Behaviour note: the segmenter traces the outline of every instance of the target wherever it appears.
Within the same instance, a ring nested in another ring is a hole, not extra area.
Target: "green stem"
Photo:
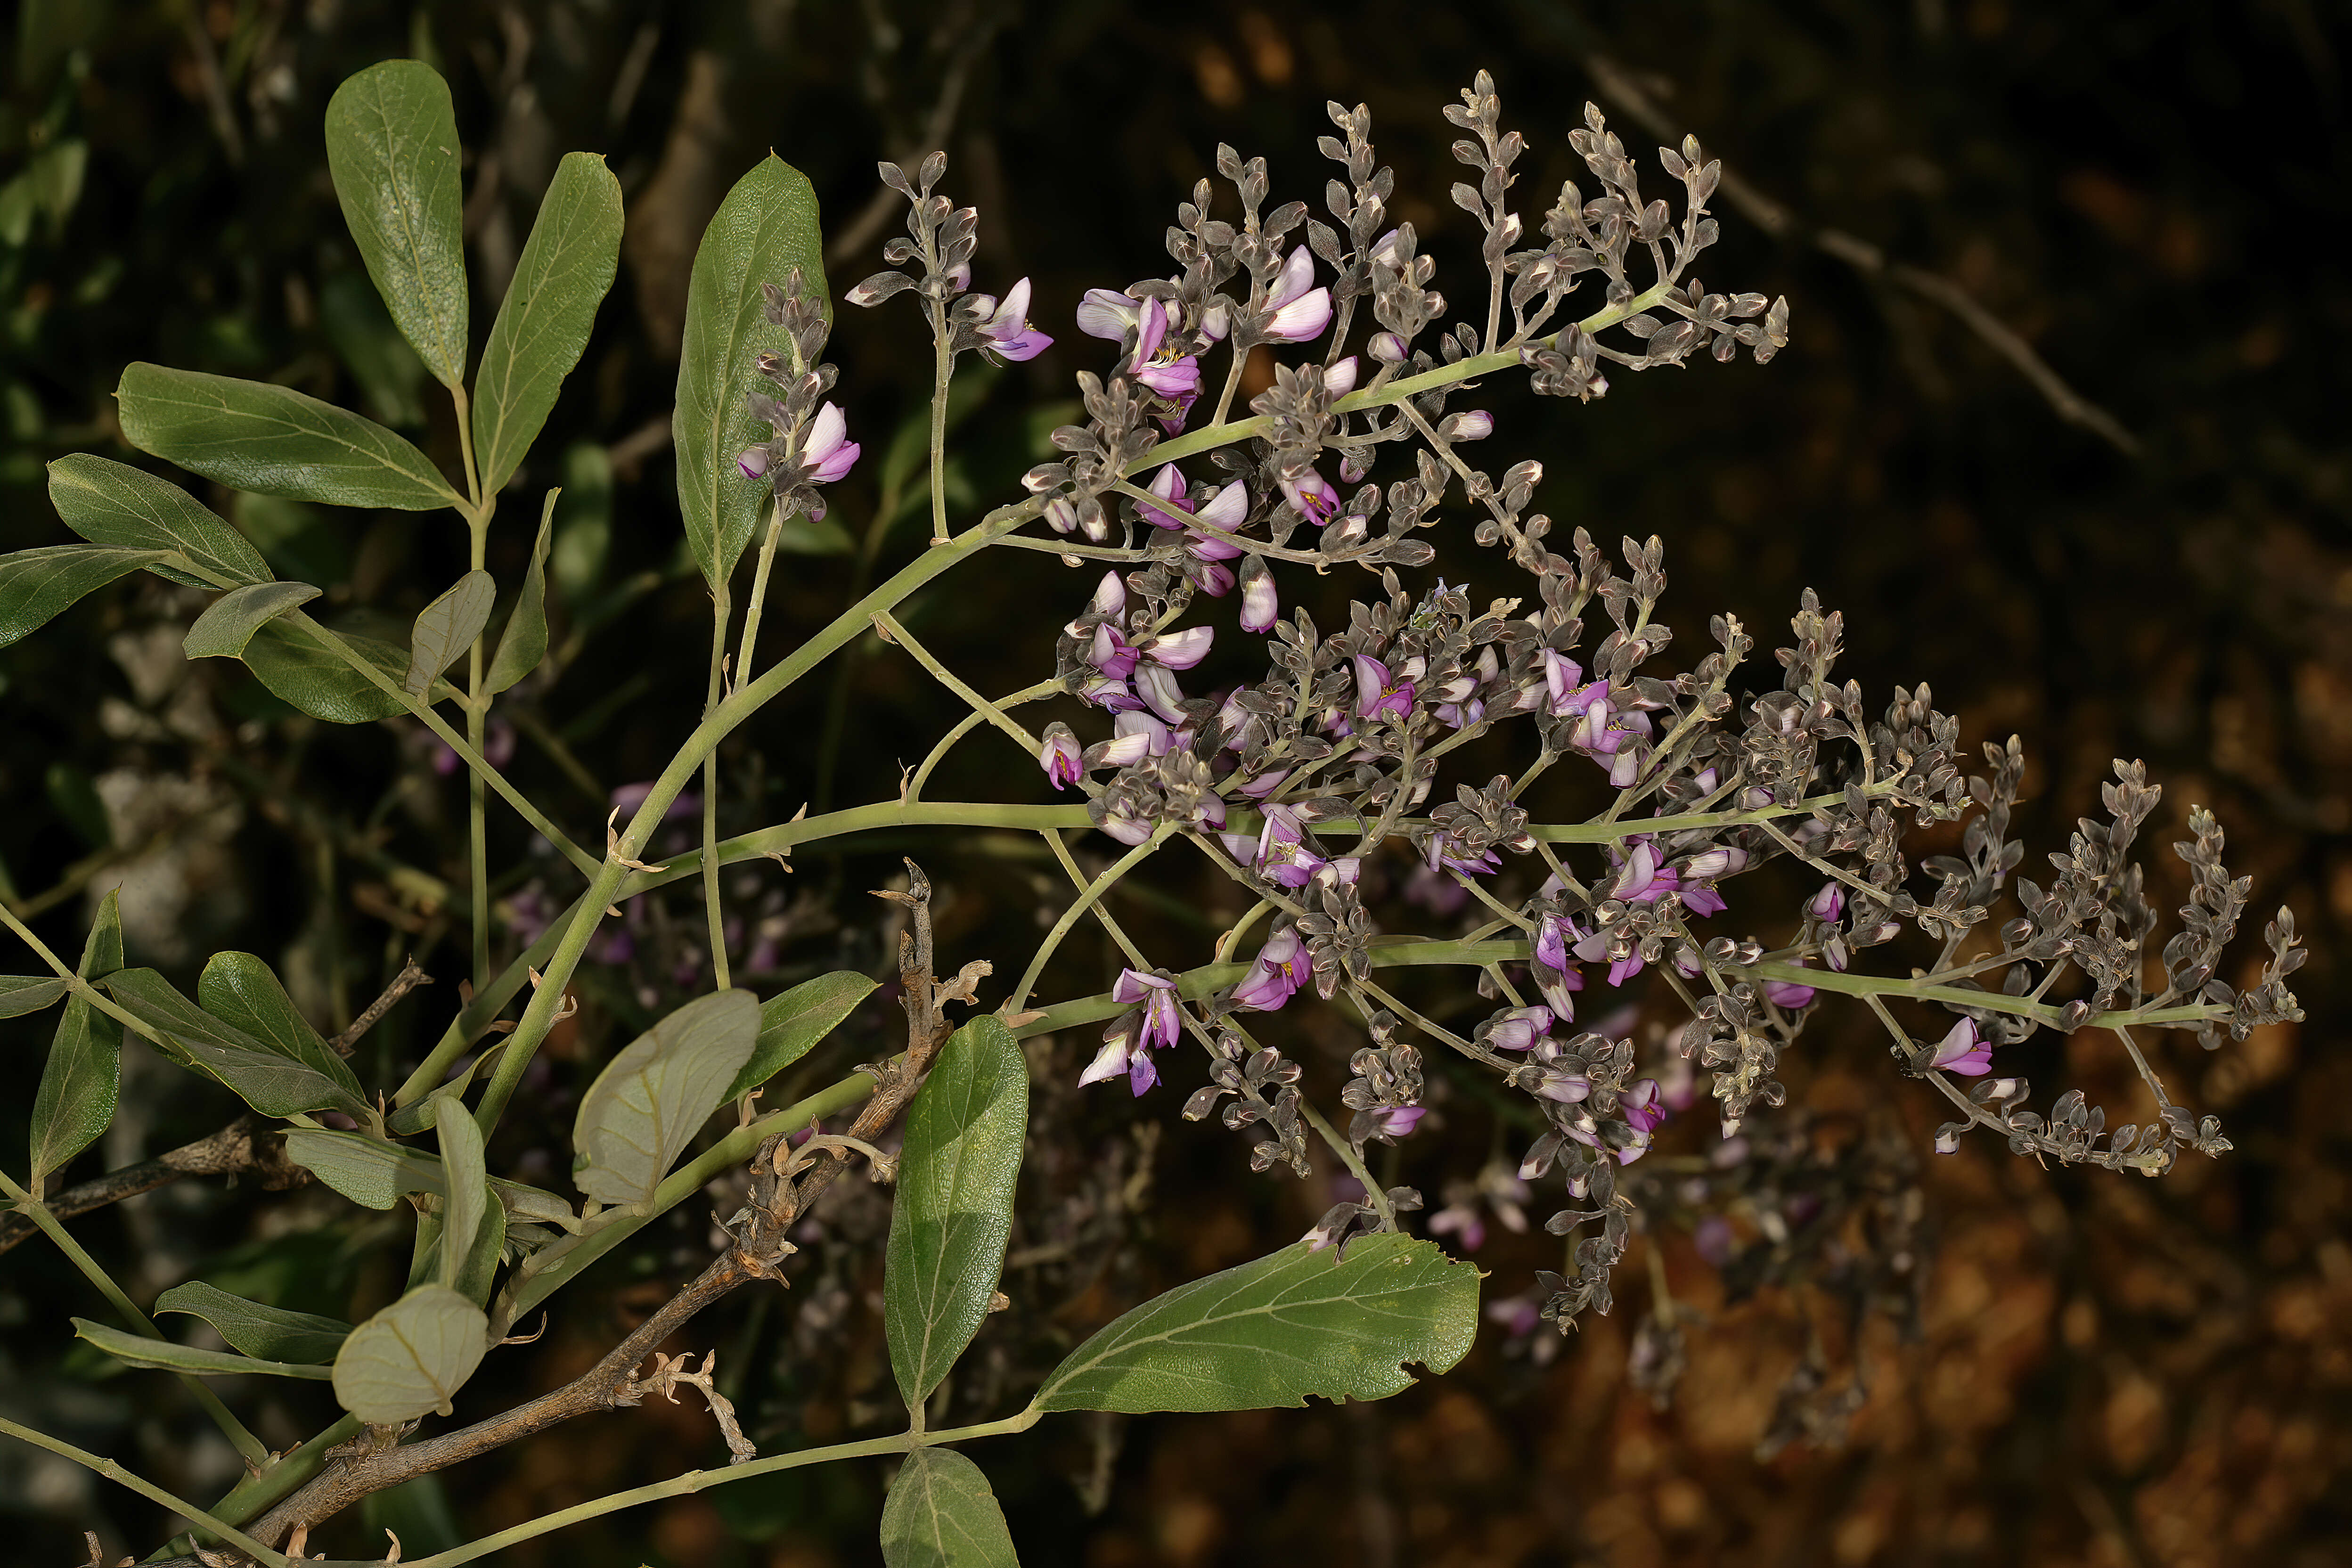
[[[468,835],[473,970],[474,984],[478,987],[490,978],[489,948],[491,916],[488,892],[486,795],[483,773],[468,768]],[[484,689],[485,668],[481,638],[478,636],[467,649],[468,691],[466,717],[467,742],[478,756],[482,753],[489,703]],[[486,558],[487,516],[478,511],[469,521],[471,567],[482,571]],[[459,395],[460,428],[466,425],[463,393]],[[467,467],[470,484],[473,471],[469,449]]]
[[[394,698],[466,763],[478,779],[482,779],[585,875],[593,875],[598,861],[577,845],[482,757],[478,750],[443,720],[427,703],[411,696],[395,681],[331,632],[297,608],[282,618],[300,623],[358,674]]]
[[[356,1416],[346,1415],[258,1473],[249,1475],[214,1506],[213,1518],[238,1525],[260,1513],[315,1476],[324,1466],[329,1450],[356,1436],[363,1426]]]
[[[1943,1004],[2029,1018],[2055,1028],[2062,1022],[2063,1007],[1987,991],[1919,983],[1906,979],[1822,970],[1787,963],[1766,962],[1736,972],[1740,975],[1786,982],[1850,995],[1893,997]],[[2083,1028],[2109,1029],[2137,1026],[2174,1026],[2199,1024],[2228,1017],[2229,1009],[2214,1005],[2184,1005],[2166,1007],[2122,1009],[2095,1014],[2083,1020]]]
[[[1043,1415],[1034,1405],[1016,1415],[998,1421],[923,1434],[910,1432],[758,1459],[713,1470],[690,1470],[671,1479],[617,1492],[553,1512],[454,1549],[415,1561],[406,1568],[452,1568],[552,1531],[645,1503],[698,1493],[715,1487],[828,1461],[912,1452],[916,1448],[949,1445],[1026,1431]]]
[[[953,355],[950,348],[951,335],[939,305],[930,307],[934,319],[935,344],[935,381],[930,414],[929,447],[929,481],[932,507],[932,545],[937,546],[949,543],[944,479],[944,447],[950,391],[953,369]]]
[[[717,855],[719,774],[718,747],[714,744],[705,756],[703,767],[702,840],[704,847],[701,874],[715,984],[719,990],[729,989],[730,978],[719,879],[720,862]],[[713,631],[705,710],[706,716],[718,705],[724,692],[727,636],[731,612],[727,588],[721,584],[713,594]]]
[[[147,1315],[121,1289],[99,1262],[74,1239],[52,1213],[0,1170],[0,1189],[54,1242],[132,1331],[146,1338],[166,1343],[170,1342]],[[270,1450],[243,1425],[194,1373],[174,1373],[245,1459],[255,1466],[268,1463]]]
[[[926,669],[976,712],[996,726],[1033,756],[1038,751],[1038,740],[1008,717],[999,708],[951,671],[916,639],[898,620],[887,612],[877,612],[875,623],[886,640],[898,643]],[[1058,683],[1042,683],[1050,688]]]
[[[1172,823],[1162,825],[1088,883],[1051,928],[1028,965],[1003,1011],[1009,1015],[1021,1013],[1046,963],[1076,923],[1118,879],[1160,847],[1174,829]]]
[[[215,1533],[223,1541],[246,1552],[268,1568],[289,1568],[287,1558],[190,1502],[127,1470],[111,1458],[106,1458],[1,1416],[0,1432],[72,1461],[166,1508],[179,1517]]]

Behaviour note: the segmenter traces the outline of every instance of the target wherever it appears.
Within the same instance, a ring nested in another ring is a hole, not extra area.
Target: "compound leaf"
[[[1476,1325],[1478,1273],[1426,1241],[1387,1233],[1357,1239],[1341,1257],[1301,1244],[1175,1289],[1127,1312],[1080,1346],[1048,1377],[1034,1402],[1041,1411],[1202,1412],[1302,1405],[1307,1397],[1372,1399],[1396,1394],[1414,1381],[1401,1364],[1411,1361],[1442,1374],[1468,1352]]]

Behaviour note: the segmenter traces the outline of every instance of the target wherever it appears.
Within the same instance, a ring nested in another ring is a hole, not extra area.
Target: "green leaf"
[[[586,345],[599,307],[614,279],[623,228],[623,202],[618,182],[597,154],[576,151],[564,156],[545,195],[489,337],[474,384],[474,443],[485,497],[503,489],[542,427],[565,376],[575,367]]]
[[[355,634],[334,632],[304,620],[275,620],[259,627],[243,652],[243,662],[269,691],[306,714],[333,723],[362,723],[388,718],[407,711],[396,694],[368,680],[334,652],[326,639],[336,637],[375,666],[395,688],[406,672],[407,655],[388,642]]]
[[[284,386],[163,367],[142,362],[127,366],[116,391],[123,436],[136,447],[233,488],[268,495],[340,505],[426,510],[458,505],[462,500],[425,454],[394,432],[362,416]]]
[[[197,1002],[209,1014],[241,1031],[278,1055],[306,1065],[347,1089],[352,1095],[364,1099],[364,1092],[348,1062],[303,1018],[273,971],[257,955],[225,950],[210,959],[199,978]]]
[[[326,1367],[256,1358],[233,1352],[200,1349],[132,1334],[78,1317],[72,1319],[77,1336],[129,1365],[203,1375],[234,1375],[258,1374],[323,1380],[331,1375]]]
[[[339,1320],[296,1311],[246,1300],[201,1281],[189,1281],[163,1292],[153,1304],[153,1315],[181,1313],[197,1317],[210,1323],[233,1348],[247,1356],[271,1361],[315,1365],[331,1362],[352,1326]]]
[[[479,1128],[456,1093],[446,1096],[436,1122],[446,1188],[441,1248],[440,1282],[457,1287],[482,1225],[485,1209],[497,1206],[490,1202],[483,1140]]]
[[[67,994],[70,985],[63,977],[7,976],[0,976],[0,1018],[10,1018],[39,1012],[55,1004]]]
[[[320,289],[319,319],[331,344],[358,384],[373,417],[391,426],[413,427],[426,423],[427,414],[421,396],[426,369],[397,330],[377,293],[362,275],[346,269],[326,279]]]
[[[174,558],[166,552],[82,543],[37,548],[0,556],[0,648],[15,643],[89,594],[133,572]]]
[[[509,1237],[509,1211],[499,1203],[490,1202],[481,1211],[478,1225],[465,1257],[459,1260],[453,1287],[467,1299],[479,1303],[488,1301]]]
[[[495,602],[495,583],[488,572],[475,568],[418,614],[412,629],[410,659],[402,685],[411,696],[423,697],[436,680],[472,647],[486,627]]]
[[[345,79],[331,100],[324,120],[329,167],[341,209],[371,276],[403,334],[438,380],[454,388],[464,380],[468,347],[468,298],[462,250],[460,149],[448,86],[436,72],[418,60],[388,60]]]
[[[211,657],[240,658],[259,627],[320,595],[320,589],[307,584],[275,582],[239,587],[219,597],[201,614],[184,637],[184,655],[190,658]]]
[[[926,1447],[911,1451],[891,1484],[880,1521],[880,1546],[887,1568],[1017,1568],[1018,1561],[1002,1510],[983,1473],[974,1462],[951,1449]]]
[[[451,1414],[451,1399],[476,1370],[486,1352],[487,1319],[481,1309],[445,1285],[428,1284],[412,1290],[352,1331],[333,1363],[332,1378],[336,1397],[344,1409],[371,1426],[398,1425],[430,1413]]]
[[[550,489],[543,503],[542,519],[520,594],[509,616],[487,673],[484,689],[490,696],[504,692],[535,669],[543,658],[549,643],[546,613],[546,564],[552,535],[552,523],[561,489]]]
[[[37,1193],[48,1174],[59,1169],[103,1133],[114,1116],[119,1102],[121,1025],[81,997],[74,997],[61,1016],[38,1083],[31,1122],[31,1173]],[[100,980],[120,970],[124,961],[118,892],[107,893],[86,942],[78,971],[83,979]]]
[[[884,1299],[886,1333],[896,1378],[910,1409],[919,1409],[979,1331],[996,1289],[1011,1230],[1013,1199],[1021,1161],[1027,1113],[1028,1082],[1025,1060],[1014,1036],[1000,1018],[987,1015],[964,1025],[945,1046],[908,1113],[887,1250]]]
[[[407,1192],[439,1192],[445,1184],[437,1162],[403,1147],[357,1133],[295,1127],[285,1133],[284,1151],[288,1161],[309,1171],[329,1188],[364,1207],[389,1211]]]
[[[179,552],[195,566],[232,584],[267,583],[275,575],[258,552],[229,523],[194,500],[182,489],[142,470],[90,454],[71,454],[48,463],[51,504],[70,530],[92,543]],[[220,585],[173,568],[158,566],[156,574],[185,585]]]
[[[1467,1353],[1476,1328],[1478,1273],[1426,1241],[1387,1233],[1357,1239],[1340,1258],[1301,1244],[1175,1289],[1126,1313],[1080,1346],[1046,1379],[1033,1405],[1041,1411],[1203,1412],[1302,1405],[1309,1394],[1329,1399],[1386,1397],[1412,1384],[1401,1363],[1415,1362],[1442,1375]]]
[[[791,988],[761,1005],[757,1047],[724,1097],[731,1100],[767,1082],[778,1072],[800,1059],[828,1035],[878,985],[875,980],[851,971],[824,974]]]
[[[804,287],[822,298],[825,293],[816,198],[807,178],[771,153],[736,184],[704,233],[691,271],[674,419],[678,494],[688,542],[698,564],[714,586],[724,583],[751,536],[768,488],[742,478],[735,464],[740,452],[769,434],[751,414],[746,398],[760,384],[751,362],[762,351],[790,352],[784,332],[766,320],[762,284],[783,286],[795,265],[803,271]]]
[[[170,1054],[212,1075],[263,1116],[284,1118],[303,1111],[331,1110],[372,1121],[374,1110],[349,1080],[348,1066],[341,1079],[280,1055],[245,1032],[215,1017],[184,997],[152,969],[127,969],[104,982],[118,1004],[138,1019],[140,1029]]]
[[[729,989],[695,1000],[677,1009],[616,1055],[585,1093],[576,1120],[572,1143],[586,1163],[574,1175],[575,1185],[590,1198],[612,1205],[648,1204],[662,1178],[718,1105],[756,1046],[761,1015],[756,998],[748,990]]]

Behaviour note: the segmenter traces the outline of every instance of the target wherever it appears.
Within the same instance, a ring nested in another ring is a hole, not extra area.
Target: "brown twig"
[[[751,1197],[727,1227],[736,1239],[730,1247],[586,1373],[563,1386],[486,1421],[423,1441],[380,1447],[362,1442],[331,1458],[320,1474],[248,1528],[254,1538],[273,1545],[311,1528],[373,1493],[495,1449],[574,1417],[637,1405],[648,1392],[664,1392],[664,1370],[675,1372],[677,1363],[657,1361],[653,1373],[640,1379],[639,1366],[704,1309],[740,1286],[763,1279],[782,1279],[782,1264],[795,1250],[785,1236],[846,1166],[854,1141],[868,1142],[905,1111],[953,1026],[943,1011],[950,1001],[971,1002],[973,984],[988,967],[975,963],[945,983],[934,977],[929,879],[909,859],[909,889],[880,894],[908,908],[910,929],[900,934],[900,968],[908,1030],[906,1052],[895,1061],[871,1068],[879,1085],[844,1139],[827,1139],[805,1165],[796,1163],[782,1135],[769,1139],[753,1157]],[[740,1431],[729,1438],[740,1459]]]
[[[382,994],[345,1029],[333,1037],[330,1043],[340,1056],[349,1057],[359,1041],[394,1005],[413,990],[433,983],[412,955],[405,958],[404,966]]]
[[[1725,200],[1777,239],[1808,244],[1870,278],[1900,287],[1948,311],[2021,374],[2063,421],[2089,430],[2128,457],[2139,457],[2142,444],[2112,415],[2075,392],[2019,334],[1998,319],[1962,287],[1946,277],[1906,263],[1890,261],[1879,247],[1841,229],[1808,225],[1791,209],[1768,196],[1727,166],[1718,188]],[[1582,58],[1600,94],[1663,142],[1678,142],[1683,132],[1621,66],[1605,55],[1589,51]]]

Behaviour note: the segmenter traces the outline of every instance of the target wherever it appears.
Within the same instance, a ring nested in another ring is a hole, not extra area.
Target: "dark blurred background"
[[[577,835],[593,836],[610,788],[651,775],[699,690],[708,601],[679,548],[667,437],[676,343],[693,246],[727,185],[767,147],[808,172],[826,213],[836,293],[880,264],[876,159],[946,147],[948,190],[982,211],[977,287],[1028,276],[1059,342],[1038,361],[975,380],[950,496],[960,518],[1013,494],[1075,373],[1103,366],[1069,310],[1085,289],[1165,272],[1160,236],[1221,141],[1271,159],[1276,195],[1320,205],[1326,100],[1367,103],[1406,217],[1458,307],[1483,295],[1440,110],[1482,66],[1532,145],[1517,188],[1532,221],[1580,169],[1564,143],[1589,98],[1625,136],[1654,182],[1648,149],[1685,130],[1747,183],[1700,269],[1712,288],[1786,293],[1793,346],[1771,364],[1621,377],[1604,402],[1541,405],[1497,377],[1496,461],[1539,457],[1543,506],[1604,540],[1657,532],[1667,542],[1670,620],[1698,640],[1727,609],[1765,639],[1801,589],[1848,613],[1848,670],[1882,703],[1895,682],[1930,684],[1972,741],[2022,734],[2033,760],[2022,822],[2030,870],[2126,756],[2165,785],[2154,886],[2178,904],[2178,865],[2162,849],[2202,802],[2231,831],[2232,866],[2256,883],[2251,922],[2292,901],[2317,961],[2297,978],[2310,1018],[2210,1055],[2167,1041],[2160,1064],[2176,1096],[2223,1117],[2237,1151],[2158,1182],[2045,1171],[1974,1140],[1956,1157],[1926,1153],[1937,1108],[1888,1072],[1864,1017],[1825,1016],[1789,1066],[1797,1127],[1864,1130],[1934,1247],[1914,1333],[1885,1313],[1852,1331],[1835,1280],[1850,1237],[1819,1243],[1821,1287],[1745,1287],[1707,1264],[1685,1231],[1642,1242],[1621,1273],[1619,1310],[1562,1343],[1493,1326],[1458,1372],[1382,1405],[1089,1426],[1073,1419],[978,1455],[1031,1562],[2319,1565],[2352,1559],[2352,1071],[2342,1048],[2352,920],[2352,455],[2344,440],[2347,8],[2330,0],[1721,0],[1487,5],[18,0],[0,137],[0,544],[64,539],[41,465],[61,452],[144,461],[120,441],[110,390],[140,359],[286,382],[362,408],[454,456],[451,414],[375,303],[341,221],[320,142],[320,116],[353,70],[416,54],[443,71],[467,144],[478,341],[562,153],[604,154],[628,203],[621,277],[584,359],[495,530],[491,569],[520,573],[539,494],[564,494],[554,566],[558,656],[507,708],[515,769]],[[322,1026],[346,1023],[413,951],[444,983],[402,1007],[367,1040],[370,1081],[396,1081],[456,1007],[465,958],[462,784],[435,770],[434,743],[394,725],[338,731],[294,716],[238,670],[184,664],[177,640],[200,598],[128,580],[0,656],[0,891],[59,944],[77,943],[97,889],[122,886],[131,955],[184,978],[221,946],[261,952]],[[1160,1286],[1279,1246],[1328,1201],[1327,1180],[1279,1185],[1174,1100],[1080,1100],[1066,1086],[1087,1042],[1038,1050],[1041,1137],[1026,1178],[1009,1292],[959,1393],[960,1420],[1011,1410],[1062,1345]],[[825,967],[887,972],[888,931],[863,891],[914,852],[943,884],[943,934],[958,958],[1018,956],[1067,892],[1034,842],[934,836],[854,842],[737,882],[733,903],[763,942],[750,980],[766,988]],[[215,1283],[357,1318],[397,1290],[405,1232],[313,1190],[184,1184],[75,1223],[141,1298],[200,1270]],[[736,1301],[695,1334],[719,1347],[763,1451],[884,1429],[893,1419],[873,1311],[880,1199],[846,1184],[790,1295]],[[97,1303],[37,1240],[0,1259],[0,1406],[210,1498],[236,1465],[164,1378],[115,1372],[69,1341],[64,1320]],[[778,706],[727,753],[726,831],[891,795],[954,700],[870,640]],[[699,1411],[664,1405],[579,1424],[373,1506],[315,1544],[356,1557],[399,1531],[410,1557],[616,1487],[708,1463],[720,1451]],[[832,356],[866,461],[778,576],[769,647],[922,546],[884,458],[928,393],[929,347],[905,303],[841,317]],[[625,1514],[500,1557],[517,1564],[824,1564],[873,1561],[879,1466],[833,1467]],[[690,902],[635,911],[528,1091],[544,1123],[506,1130],[492,1159],[558,1185],[571,1100],[602,1057],[701,979]],[[282,573],[396,626],[464,567],[455,520],[209,498],[260,542]],[[1028,685],[1087,581],[1034,554],[969,571],[906,612],[908,625],[986,691]],[[704,1205],[561,1301],[539,1346],[493,1357],[467,1408],[480,1414],[580,1370],[709,1253]],[[79,1562],[79,1531],[103,1531],[110,1552],[158,1540],[160,1519],[128,1494],[16,1447],[0,1451],[8,1557]],[[123,1112],[77,1180],[201,1135],[228,1118],[226,1097],[127,1051]],[[1119,904],[1169,963],[1231,901],[1188,864]],[[1628,1371],[1653,1252],[1686,1319],[1686,1372],[1662,1408]],[[2146,1120],[2111,1043],[2037,1037],[2028,1059],[2044,1096],[2078,1082],[2117,1120]],[[572,895],[495,806],[502,952],[541,901]],[[1404,1173],[1439,1187],[1502,1144],[1465,1096],[1418,1138]],[[1043,799],[983,732],[940,772],[938,798]],[[46,1021],[7,1024],[0,1157],[14,1169]],[[274,1445],[313,1431],[329,1407],[315,1385],[231,1390]],[[1558,1251],[1499,1231],[1478,1254],[1492,1300]],[[877,1003],[808,1081],[835,1075],[887,1039]],[[1047,994],[1097,989],[1117,960],[1083,941]],[[1358,581],[1298,586],[1334,616]],[[1663,1147],[1688,1156],[1712,1131],[1683,1119]]]

